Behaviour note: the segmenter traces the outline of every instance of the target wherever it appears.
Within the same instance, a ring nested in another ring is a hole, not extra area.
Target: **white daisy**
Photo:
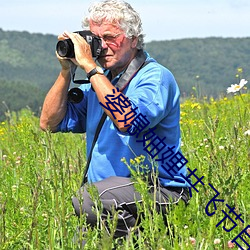
[[[246,79],[241,79],[240,83],[238,84],[232,84],[231,87],[227,88],[227,93],[233,93],[237,92],[243,88],[246,84],[248,81],[244,80]]]

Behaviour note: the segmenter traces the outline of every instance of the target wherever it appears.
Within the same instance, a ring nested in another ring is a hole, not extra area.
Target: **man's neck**
[[[130,64],[133,59],[137,56],[138,50],[136,49],[132,55],[131,53],[131,56],[127,63],[121,67],[114,70],[111,70],[112,78],[113,79],[118,75],[127,69],[127,68]]]

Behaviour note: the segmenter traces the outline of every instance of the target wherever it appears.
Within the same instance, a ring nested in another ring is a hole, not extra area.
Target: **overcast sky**
[[[250,37],[250,0],[127,0],[141,15],[146,42],[154,40],[167,40],[187,38],[199,38],[215,36],[218,37]],[[53,34],[57,35],[61,33],[65,30],[72,31],[81,29],[81,21],[87,12],[88,7],[93,0],[6,0],[0,0],[0,27],[4,30],[8,30],[27,31],[33,33]]]

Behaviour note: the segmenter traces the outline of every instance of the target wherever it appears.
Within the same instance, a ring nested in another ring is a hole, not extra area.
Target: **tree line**
[[[146,51],[160,63],[167,67],[174,75],[180,88],[182,97],[185,98],[195,95],[196,97],[209,96],[216,98],[226,94],[226,88],[232,84],[237,83],[240,78],[250,79],[250,38],[228,38],[211,37],[200,39],[196,38],[160,41],[154,41],[145,44]],[[0,28],[0,118],[2,121],[8,108],[11,111],[17,111],[25,107],[30,107],[38,116],[44,98],[46,93],[55,80],[60,69],[60,65],[57,61],[55,54],[55,47],[58,39],[54,35],[13,31],[5,31]]]

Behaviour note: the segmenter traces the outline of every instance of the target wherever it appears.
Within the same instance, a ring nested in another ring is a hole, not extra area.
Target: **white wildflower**
[[[221,240],[217,238],[217,239],[214,240],[214,244],[220,244],[221,242]]]
[[[248,81],[244,80],[246,79],[241,79],[240,83],[238,84],[231,84],[231,86],[227,88],[227,93],[234,93],[239,91],[245,86]]]
[[[248,130],[244,132],[245,137],[246,136],[250,136],[250,130]]]
[[[16,191],[17,189],[17,185],[13,185],[12,187],[12,191]]]
[[[23,207],[20,208],[20,212],[22,215],[25,211],[25,208]]]

